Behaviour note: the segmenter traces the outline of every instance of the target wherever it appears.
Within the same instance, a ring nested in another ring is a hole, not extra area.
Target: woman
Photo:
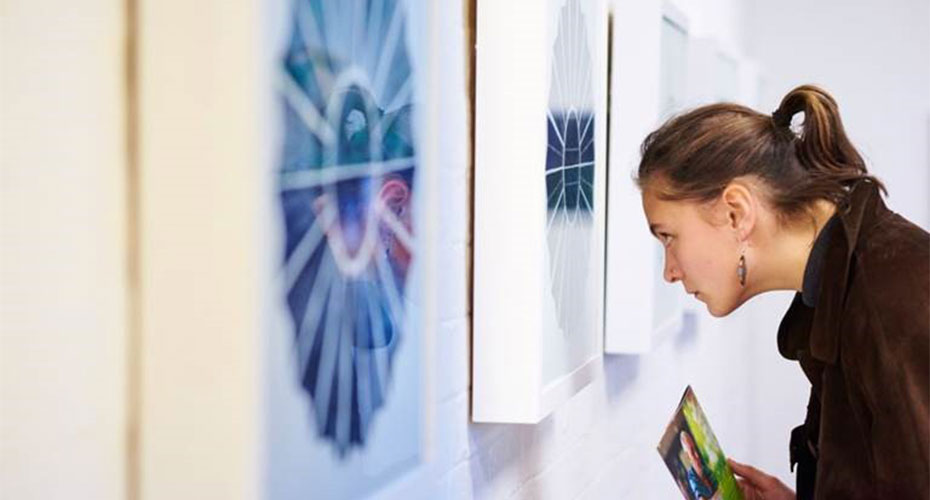
[[[778,330],[778,347],[784,357],[797,361],[812,384],[806,421],[792,432],[790,450],[792,468],[797,464],[797,498],[929,498],[930,458],[930,234],[886,208],[881,195],[884,185],[868,173],[865,163],[845,135],[835,100],[826,92],[812,85],[793,89],[770,116],[733,104],[717,104],[699,108],[670,120],[644,140],[638,175],[644,210],[651,231],[665,247],[665,280],[680,283],[717,317],[725,316],[754,296],[770,290],[793,290],[797,293]],[[747,498],[795,498],[795,493],[775,478],[753,468],[730,461]],[[804,112],[804,124],[797,132],[791,127],[792,116]]]

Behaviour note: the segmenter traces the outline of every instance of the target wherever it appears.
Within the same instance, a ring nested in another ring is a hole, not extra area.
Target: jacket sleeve
[[[899,232],[890,244],[874,247],[864,255],[858,267],[862,310],[851,313],[857,316],[847,332],[851,337],[843,355],[849,363],[845,368],[849,380],[857,386],[867,409],[864,420],[880,498],[926,498],[930,497],[930,392],[930,237],[921,229],[908,223],[893,225],[886,230]]]

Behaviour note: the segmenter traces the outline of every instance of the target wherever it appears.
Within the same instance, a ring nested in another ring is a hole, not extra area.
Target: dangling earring
[[[738,266],[737,271],[738,278],[741,286],[745,287],[747,271],[746,266],[745,258],[745,254],[741,253]]]

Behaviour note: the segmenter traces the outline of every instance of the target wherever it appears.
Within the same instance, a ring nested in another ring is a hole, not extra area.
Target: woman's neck
[[[778,227],[778,223],[774,221],[772,236],[769,241],[770,249],[766,253],[766,270],[761,278],[764,282],[760,283],[762,290],[792,290],[802,292],[805,272],[814,242],[823,228],[836,211],[836,206],[831,202],[824,200],[819,200],[812,205],[810,213],[813,217],[813,224],[804,219],[788,227]]]

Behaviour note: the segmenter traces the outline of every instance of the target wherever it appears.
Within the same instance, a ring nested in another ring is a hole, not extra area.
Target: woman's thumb
[[[766,474],[751,466],[746,464],[743,464],[731,459],[727,459],[727,461],[730,466],[737,475],[747,480],[752,484],[759,487],[768,477]]]

